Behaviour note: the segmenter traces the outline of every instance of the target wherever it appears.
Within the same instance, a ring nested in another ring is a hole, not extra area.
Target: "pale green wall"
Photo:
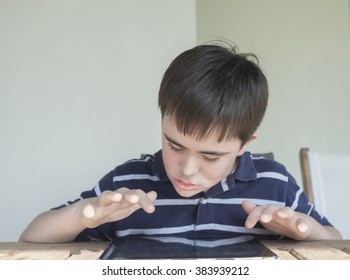
[[[301,179],[298,152],[301,147],[306,146],[317,152],[350,153],[350,33],[349,0],[297,0],[293,1],[283,0],[197,0],[197,40],[201,43],[211,39],[226,38],[236,43],[242,52],[253,52],[257,54],[266,73],[270,84],[270,100],[267,114],[263,124],[258,132],[258,138],[250,149],[255,152],[266,152],[273,151],[277,160],[283,162],[301,185]],[[349,195],[350,190],[343,190]]]
[[[310,146],[313,150],[350,153],[350,112],[347,108],[350,100],[348,81],[350,76],[349,9],[348,1],[263,1],[255,0],[229,1],[177,0],[117,0],[113,1],[83,0],[40,1],[0,0],[0,177],[2,202],[0,208],[0,241],[15,241],[28,222],[40,212],[75,197],[83,190],[93,187],[97,180],[117,164],[147,151],[152,152],[160,147],[160,119],[156,104],[156,96],[161,76],[170,61],[180,52],[196,44],[196,3],[197,7],[198,43],[222,36],[236,42],[242,51],[257,52],[270,82],[271,100],[265,121],[259,132],[259,138],[251,149],[255,151],[273,151],[279,161],[284,162],[293,174],[299,174],[298,149],[302,146]]]
[[[60,0],[52,1],[30,0],[0,0],[0,180],[1,188],[0,223],[0,241],[16,241],[26,225],[40,212],[79,196],[81,191],[92,188],[98,180],[118,164],[146,152],[154,152],[161,147],[160,118],[157,106],[157,93],[162,75],[171,60],[182,51],[195,45],[195,0],[103,0]]]

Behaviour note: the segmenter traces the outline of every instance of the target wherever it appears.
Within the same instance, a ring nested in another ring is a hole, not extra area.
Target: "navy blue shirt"
[[[282,237],[266,229],[259,223],[253,228],[249,229],[244,226],[247,215],[242,208],[241,204],[243,200],[249,200],[257,205],[273,204],[282,206],[288,206],[297,211],[311,216],[323,225],[331,225],[327,219],[319,214],[309,202],[305,194],[293,178],[287,171],[284,166],[275,161],[262,158],[254,158],[249,152],[245,152],[238,160],[238,165],[235,171],[205,193],[200,193],[188,198],[181,197],[175,190],[166,174],[162,158],[162,152],[158,151],[155,155],[146,155],[142,159],[132,160],[120,165],[103,177],[92,190],[83,192],[80,198],[65,205],[71,204],[80,199],[98,196],[105,190],[116,190],[122,187],[126,187],[130,189],[141,189],[146,192],[154,191],[158,194],[155,204],[155,213],[149,214],[140,209],[125,219],[119,221],[105,224],[93,229],[87,229],[78,235],[76,240],[104,240],[127,235],[173,235],[186,237],[217,236],[238,236],[246,235],[253,236],[258,239],[278,239]]]

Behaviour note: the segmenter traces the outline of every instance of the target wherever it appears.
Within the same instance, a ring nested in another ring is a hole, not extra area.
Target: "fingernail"
[[[306,232],[308,227],[307,226],[305,223],[302,223],[298,225],[298,228],[300,232]]]
[[[132,203],[137,203],[139,201],[139,197],[137,195],[133,194],[131,196],[130,194],[129,201]]]
[[[114,201],[119,202],[121,200],[122,196],[122,194],[118,193],[114,193],[111,195],[111,199]]]

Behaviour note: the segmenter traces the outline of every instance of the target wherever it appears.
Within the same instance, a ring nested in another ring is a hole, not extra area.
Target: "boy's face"
[[[168,116],[164,116],[162,123],[162,154],[166,172],[176,191],[183,197],[190,197],[198,193],[207,191],[213,186],[233,172],[236,167],[236,157],[243,154],[248,143],[255,138],[255,134],[247,144],[242,147],[240,139],[235,139],[227,141],[217,142],[218,136],[215,132],[211,133],[204,141],[199,141],[189,135],[185,135],[179,132],[174,122]]]

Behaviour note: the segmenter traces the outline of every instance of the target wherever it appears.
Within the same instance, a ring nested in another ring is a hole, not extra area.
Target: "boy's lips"
[[[175,183],[178,188],[185,190],[193,190],[198,188],[198,185],[194,184],[190,182],[177,179],[175,179]]]

